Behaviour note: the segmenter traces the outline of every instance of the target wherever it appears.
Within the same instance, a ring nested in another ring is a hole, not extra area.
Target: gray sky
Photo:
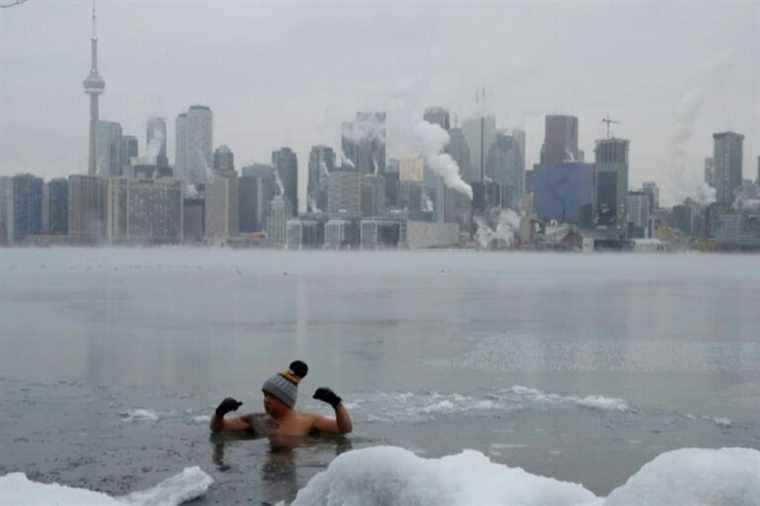
[[[703,158],[712,152],[712,132],[731,129],[745,134],[745,177],[756,177],[760,140],[760,1],[645,1],[481,2],[435,1],[422,2],[198,0],[98,0],[101,66],[108,89],[101,99],[101,118],[121,122],[126,133],[137,134],[144,149],[146,117],[157,114],[168,118],[170,154],[173,159],[174,117],[194,102],[209,105],[215,113],[214,145],[229,144],[239,166],[254,161],[268,161],[272,150],[286,144],[295,147],[303,175],[310,144],[337,145],[340,121],[351,119],[358,109],[377,108],[389,111],[389,151],[396,156],[408,142],[409,123],[428,105],[444,105],[462,119],[474,112],[474,89],[486,86],[490,108],[500,127],[521,126],[527,130],[529,163],[536,162],[543,136],[543,115],[552,112],[578,115],[582,147],[591,159],[594,140],[604,135],[601,119],[606,113],[623,122],[614,132],[631,140],[631,175],[633,187],[651,178],[667,189],[675,184],[691,185],[701,178]],[[86,171],[88,103],[81,84],[89,68],[89,0],[31,0],[19,7],[0,10],[0,175],[31,171],[47,178]],[[679,135],[687,154],[683,171],[672,157],[674,138]]]

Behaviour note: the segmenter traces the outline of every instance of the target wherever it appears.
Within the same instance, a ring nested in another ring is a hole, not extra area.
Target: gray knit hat
[[[290,364],[289,369],[283,372],[275,374],[266,381],[262,387],[263,391],[274,396],[290,408],[294,408],[297,398],[297,388],[301,379],[307,375],[308,371],[308,366],[300,360],[296,360]]]

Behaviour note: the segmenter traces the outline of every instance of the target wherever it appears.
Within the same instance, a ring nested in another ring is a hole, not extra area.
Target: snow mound
[[[756,506],[760,504],[760,452],[752,449],[732,448],[718,450],[684,449],[664,453],[649,463],[606,498],[597,497],[581,485],[530,474],[521,469],[494,463],[481,453],[471,450],[438,459],[425,459],[403,449],[391,447],[375,447],[345,453],[336,458],[326,470],[316,475],[298,494],[292,506],[382,506],[392,504],[398,506],[461,506],[478,505],[501,506],[669,506],[678,505],[701,506]]]
[[[679,505],[702,506],[724,505],[737,506],[757,506],[760,502],[760,454],[757,450],[741,448],[725,448],[720,450],[698,449],[683,449],[664,453],[645,465],[622,486],[612,492],[604,502],[603,506],[637,506],[641,505],[660,506]]]
[[[212,478],[197,466],[184,469],[181,473],[170,478],[147,490],[118,498],[114,498],[105,494],[85,489],[63,486],[56,483],[46,484],[31,481],[22,473],[11,473],[0,477],[0,504],[20,506],[175,506],[203,495],[213,482]]]
[[[293,506],[323,505],[328,506],[354,506],[393,505],[397,506],[428,505],[495,505],[548,506],[581,505],[594,500],[595,496],[581,485],[563,482],[530,474],[518,468],[511,468],[493,463],[481,453],[467,449],[460,454],[439,459],[424,459],[407,450],[393,447],[375,447],[345,453],[335,459],[326,470],[316,475],[296,497]]]

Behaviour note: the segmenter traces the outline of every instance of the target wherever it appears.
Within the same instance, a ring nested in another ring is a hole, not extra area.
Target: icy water
[[[604,496],[657,455],[675,448],[760,447],[760,260],[757,256],[703,255],[581,255],[481,253],[467,251],[354,253],[241,251],[190,249],[1,249],[0,255],[0,475],[20,470],[36,481],[61,483],[119,495],[151,486],[189,466],[201,466],[216,482],[196,504],[263,504],[290,498],[342,451],[380,445],[401,446],[427,458],[476,449],[497,462],[581,485]],[[317,386],[331,386],[343,397],[354,417],[354,433],[346,438],[306,440],[293,449],[274,446],[267,440],[211,438],[207,427],[209,413],[228,394],[245,402],[241,412],[261,410],[261,383],[296,357],[309,362],[310,374],[299,386],[301,408],[329,412],[309,397]]]

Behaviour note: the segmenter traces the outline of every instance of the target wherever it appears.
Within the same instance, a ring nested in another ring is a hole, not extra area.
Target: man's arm
[[[216,433],[226,430],[235,431],[248,430],[252,427],[248,417],[237,417],[225,419],[224,416],[231,411],[237,410],[243,403],[232,398],[226,398],[220,403],[211,419],[209,426],[211,431]]]
[[[352,432],[352,421],[349,412],[342,403],[342,399],[338,396],[329,388],[318,388],[313,397],[329,404],[335,409],[336,418],[332,419],[316,414],[312,415],[312,423],[314,428],[321,432],[336,434],[346,434]]]

